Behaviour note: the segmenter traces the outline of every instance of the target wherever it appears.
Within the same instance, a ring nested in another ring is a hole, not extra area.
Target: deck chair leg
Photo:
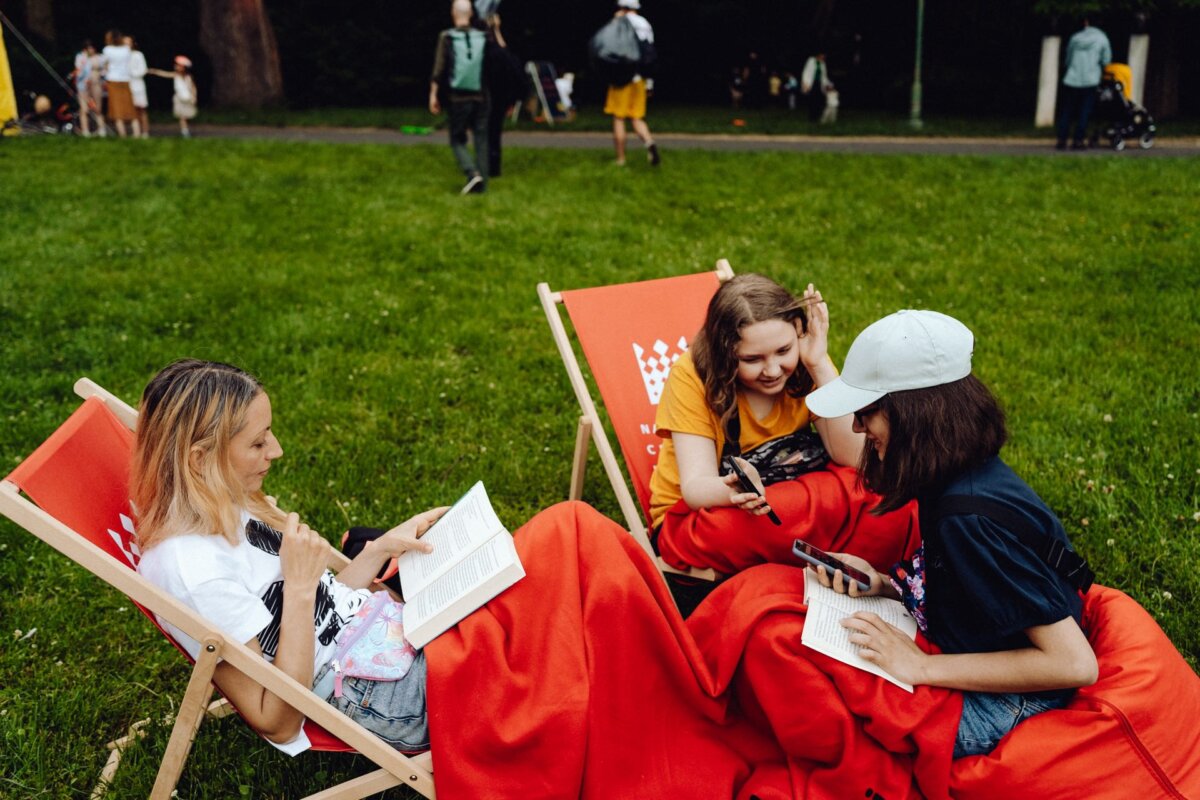
[[[106,793],[118,769],[125,749],[139,739],[145,736],[144,729],[152,720],[147,718],[131,724],[126,735],[108,743],[109,756],[96,784],[88,800],[100,800]]]
[[[208,639],[203,642],[185,694],[178,711],[172,733],[151,794],[151,800],[168,800],[175,788],[181,774],[197,731],[207,711],[209,700],[212,695],[212,676],[219,661],[221,645],[218,639]]]
[[[582,499],[583,486],[591,437],[591,423],[587,418],[581,416],[578,425],[571,477],[569,496],[569,500],[578,500]]]

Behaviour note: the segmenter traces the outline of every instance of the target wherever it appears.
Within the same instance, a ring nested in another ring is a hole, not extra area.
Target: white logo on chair
[[[131,566],[136,567],[141,555],[140,550],[136,542],[133,522],[129,515],[119,514],[122,529],[121,533],[108,528],[108,533],[127,560]]]
[[[680,336],[673,352],[669,345],[661,340],[656,339],[647,358],[647,351],[635,342],[632,346],[644,384],[651,405],[658,405],[671,367],[680,356],[689,349],[685,336]]]

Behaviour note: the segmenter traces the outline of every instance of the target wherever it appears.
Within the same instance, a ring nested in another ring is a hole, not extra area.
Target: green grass
[[[1024,137],[1052,139],[1053,130],[1035,128],[1030,117],[925,115],[922,129],[916,130],[910,125],[907,114],[841,109],[837,124],[821,125],[809,121],[804,107],[792,112],[779,108],[734,111],[727,107],[659,104],[651,100],[647,119],[655,133],[770,135],[933,137]],[[365,127],[388,128],[445,126],[445,117],[432,117],[424,107],[379,107],[375,108],[327,108],[303,110],[232,111],[204,110],[197,123],[243,125]],[[573,121],[556,124],[553,131],[611,131],[611,118],[603,114],[599,104],[584,104]],[[1165,138],[1200,135],[1200,120],[1183,119],[1159,123],[1157,136]],[[536,123],[524,112],[510,130],[549,130],[545,123]],[[169,124],[170,115],[162,114],[155,119]]]
[[[577,411],[534,292],[538,280],[561,289],[704,270],[724,256],[740,271],[762,271],[797,289],[813,280],[830,301],[835,361],[862,327],[898,307],[931,307],[959,316],[977,333],[976,368],[1008,408],[1012,438],[1004,456],[1054,508],[1104,584],[1123,588],[1146,606],[1196,668],[1200,654],[1200,520],[1200,358],[1200,235],[1194,191],[1200,180],[1197,160],[911,157],[671,151],[662,169],[611,167],[608,151],[509,150],[505,173],[486,196],[464,198],[446,146],[404,148],[206,140],[0,140],[0,342],[0,463],[13,467],[76,406],[71,383],[86,374],[132,402],[157,368],[182,355],[231,361],[257,372],[271,393],[284,456],[268,487],[330,537],[352,523],[385,524],[453,498],[481,477],[511,528],[566,494]],[[107,755],[103,745],[142,717],[165,718],[187,682],[181,659],[123,599],[5,520],[0,526],[0,797],[86,797]],[[201,734],[180,788],[180,797],[294,797],[366,769],[350,756],[281,757],[235,721]],[[168,729],[156,725],[146,741],[130,749],[111,797],[146,797]],[[593,460],[586,497],[611,516],[618,511]]]

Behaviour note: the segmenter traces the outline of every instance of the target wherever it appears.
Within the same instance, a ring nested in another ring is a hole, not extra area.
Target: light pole
[[[921,72],[923,33],[924,7],[924,0],[917,0],[916,43],[914,73],[912,88],[910,114],[910,124],[912,128],[919,129],[923,127],[921,115],[922,111],[922,95]]]

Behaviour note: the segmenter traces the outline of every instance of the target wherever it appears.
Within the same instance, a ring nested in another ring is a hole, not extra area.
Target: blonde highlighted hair
[[[251,374],[231,365],[185,358],[168,365],[148,383],[141,398],[130,481],[131,499],[136,510],[139,547],[145,552],[167,537],[181,533],[217,534],[236,544],[242,509],[280,530],[286,517],[261,492],[247,493],[234,471],[229,456],[229,442],[244,426],[248,406],[264,389]]]

